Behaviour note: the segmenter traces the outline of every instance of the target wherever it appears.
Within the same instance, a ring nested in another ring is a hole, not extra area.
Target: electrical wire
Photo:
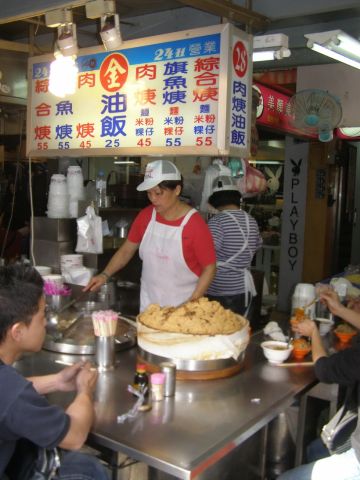
[[[17,186],[18,178],[18,174],[20,165],[20,161],[21,160],[17,159],[15,175],[14,182],[14,188],[12,201],[11,208],[10,217],[6,228],[2,246],[0,258],[4,261],[4,255],[11,224],[12,222],[16,197]]]
[[[14,188],[10,216],[5,232],[3,243],[0,256],[1,263],[3,263],[5,259],[4,260],[4,255],[8,237],[11,225],[13,219],[16,195],[18,184],[18,177],[20,166],[20,154],[22,146],[22,133],[23,127],[25,120],[25,116],[23,115],[24,111],[20,109],[19,114],[19,142],[17,154],[16,168],[14,182]]]
[[[30,207],[30,255],[31,261],[33,266],[36,266],[36,262],[34,254],[34,212],[33,199],[32,178],[32,158],[33,157],[29,156],[29,185]]]

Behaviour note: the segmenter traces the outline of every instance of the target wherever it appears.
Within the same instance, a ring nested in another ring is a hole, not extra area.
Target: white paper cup
[[[49,282],[53,283],[57,286],[61,287],[62,286],[64,282],[64,277],[61,275],[55,274],[51,274],[49,275],[43,275],[43,278],[44,282]]]

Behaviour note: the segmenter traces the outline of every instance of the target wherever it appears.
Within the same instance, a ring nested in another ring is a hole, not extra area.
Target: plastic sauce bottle
[[[142,391],[149,385],[149,380],[145,365],[143,364],[138,364],[136,368],[136,372],[134,377],[133,388],[141,392]]]
[[[106,204],[106,194],[107,196],[106,187],[107,187],[106,182],[105,174],[103,170],[99,170],[96,180],[96,197],[97,207],[100,208],[104,208]]]

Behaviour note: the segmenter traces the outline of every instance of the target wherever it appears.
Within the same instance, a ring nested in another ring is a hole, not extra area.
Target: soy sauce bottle
[[[147,387],[148,389],[149,384],[149,380],[148,375],[146,371],[146,366],[143,364],[137,364],[136,368],[136,372],[134,378],[133,384],[133,388],[141,392]]]

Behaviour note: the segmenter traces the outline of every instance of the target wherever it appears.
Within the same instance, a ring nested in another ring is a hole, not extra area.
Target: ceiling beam
[[[5,50],[19,52],[26,53],[30,53],[30,48],[29,44],[4,40],[0,39],[0,50]]]
[[[230,21],[242,24],[245,24],[257,30],[263,30],[270,22],[269,18],[246,8],[234,4],[229,0],[177,0],[181,3],[217,16],[228,18]]]

